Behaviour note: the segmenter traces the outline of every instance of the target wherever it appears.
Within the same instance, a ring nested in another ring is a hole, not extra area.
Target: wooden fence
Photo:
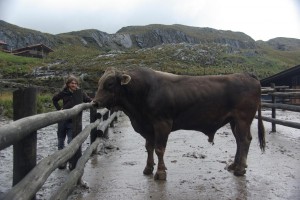
[[[66,199],[80,180],[82,175],[85,164],[101,142],[99,136],[106,136],[108,126],[113,123],[118,113],[110,113],[108,109],[104,109],[99,112],[93,107],[92,103],[82,103],[82,93],[79,89],[73,96],[77,105],[70,109],[40,114],[36,115],[36,98],[37,92],[36,88],[28,88],[15,91],[13,95],[14,117],[15,121],[7,125],[0,127],[0,151],[12,145],[14,146],[13,171],[13,188],[6,193],[4,197],[5,200],[19,199],[35,199],[35,194],[43,185],[52,172],[62,164],[68,161],[72,163],[76,167],[72,170],[64,184],[58,189],[56,193],[52,195],[51,199]],[[50,125],[63,121],[68,119],[72,119],[73,127],[73,140],[63,149],[43,159],[36,165],[37,147],[37,130]],[[90,109],[90,124],[82,130],[81,120],[82,118],[82,110]],[[81,157],[81,146],[90,134],[91,144]]]
[[[290,90],[288,86],[276,86],[272,83],[271,87],[266,88],[262,88],[262,107],[269,108],[271,108],[272,112],[272,118],[268,117],[262,116],[262,120],[270,122],[272,123],[272,132],[276,132],[276,124],[280,124],[281,125],[290,127],[300,129],[300,123],[278,119],[276,119],[276,109],[280,109],[285,110],[296,112],[300,112],[300,105],[296,104],[300,98],[300,90],[298,89],[291,89]]]

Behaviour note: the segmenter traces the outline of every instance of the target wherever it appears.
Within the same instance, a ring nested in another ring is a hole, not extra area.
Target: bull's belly
[[[200,131],[206,134],[210,134],[215,132],[226,124],[230,122],[232,118],[231,118],[229,114],[224,114],[226,115],[210,117],[209,116],[205,117],[201,116],[187,117],[179,117],[174,119],[173,122],[172,131],[181,130],[193,130]]]

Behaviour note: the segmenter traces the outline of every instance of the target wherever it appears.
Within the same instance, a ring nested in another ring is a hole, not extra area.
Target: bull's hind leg
[[[145,145],[147,152],[148,156],[147,159],[147,163],[145,168],[143,172],[145,175],[149,175],[153,173],[154,167],[154,156],[153,158],[154,151],[154,147],[153,143],[148,141],[149,140],[146,140],[146,144]]]
[[[238,136],[236,133],[236,125],[234,121],[231,121],[230,123],[231,129],[235,138],[237,146],[235,158],[233,162],[233,163],[230,164],[227,169],[230,171],[234,171],[238,163],[238,160],[240,156],[239,157],[240,149],[240,145],[238,144],[241,144],[237,141],[239,141]]]
[[[236,122],[234,132],[237,144],[237,150],[234,163],[229,167],[234,170],[234,174],[237,176],[241,176],[245,174],[246,173],[247,163],[247,157],[250,145],[252,138],[250,131],[250,125],[252,124],[245,121],[240,120]]]

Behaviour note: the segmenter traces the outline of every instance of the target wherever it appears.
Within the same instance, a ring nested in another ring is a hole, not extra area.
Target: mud
[[[144,146],[145,141],[140,135],[134,132],[127,117],[123,114],[115,126],[109,130],[109,140],[103,140],[104,147],[87,162],[82,180],[88,184],[89,189],[77,187],[68,200],[93,199],[108,199],[112,200],[129,199],[154,199],[171,200],[187,199],[191,200],[198,199],[300,199],[300,130],[277,125],[277,133],[270,133],[271,123],[265,122],[267,147],[263,155],[259,148],[257,136],[257,120],[253,122],[251,129],[253,137],[248,157],[248,167],[246,175],[242,177],[236,177],[224,168],[234,159],[236,144],[230,128],[226,126],[219,130],[215,137],[214,145],[209,144],[204,134],[193,131],[176,131],[170,135],[164,161],[168,169],[166,181],[155,181],[152,176],[145,176],[142,172],[146,163],[146,152]],[[0,151],[0,198],[11,187],[12,173],[12,148]],[[54,125],[39,131],[38,147],[39,159],[56,152],[56,126]],[[62,184],[69,173],[69,170],[55,170],[37,195],[37,199],[48,199],[55,190]],[[278,118],[288,120],[298,121],[299,114],[285,111],[276,113]],[[89,123],[88,113],[84,113],[84,126]],[[89,144],[88,139],[83,146],[84,150]],[[264,111],[263,115],[270,115],[270,111]]]
[[[236,177],[225,169],[226,165],[234,159],[236,144],[229,127],[225,127],[219,130],[215,138],[215,144],[211,145],[204,134],[193,131],[176,131],[170,135],[165,156],[165,163],[167,167],[167,181],[154,181],[153,176],[145,176],[142,172],[146,163],[146,155],[143,138],[133,130],[127,117],[123,116],[118,124],[110,133],[110,138],[106,144],[111,148],[102,150],[87,163],[83,178],[88,184],[90,189],[86,190],[78,188],[69,199],[153,199],[171,200],[186,199],[273,199],[300,199],[300,130],[277,125],[277,133],[269,134],[271,127],[270,123],[265,122],[267,146],[266,152],[262,154],[259,148],[257,136],[257,121],[253,121],[252,129],[253,139],[248,158],[248,169],[246,175],[242,177]],[[286,118],[296,121],[297,115],[290,112],[277,113],[278,117]],[[265,115],[271,114],[267,111]]]

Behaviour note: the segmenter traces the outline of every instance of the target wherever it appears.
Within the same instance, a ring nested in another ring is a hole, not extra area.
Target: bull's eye
[[[105,82],[104,87],[105,89],[110,91],[114,89],[115,82],[112,80],[107,80],[109,81]]]

